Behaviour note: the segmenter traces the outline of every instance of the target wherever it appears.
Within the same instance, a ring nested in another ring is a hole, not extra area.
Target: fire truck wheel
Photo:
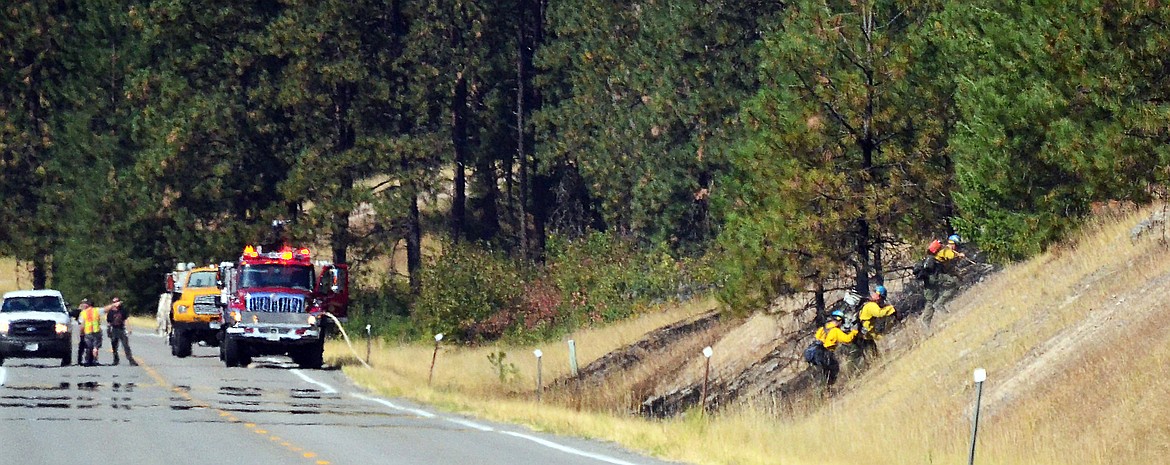
[[[245,353],[244,348],[238,339],[229,336],[225,338],[223,345],[223,359],[226,367],[246,367],[251,361],[249,356]]]
[[[174,331],[172,337],[172,354],[177,357],[182,358],[189,357],[192,353],[192,342],[185,332],[179,331]]]
[[[300,368],[311,369],[320,369],[323,363],[323,344],[317,343],[302,348],[292,355],[294,360]]]

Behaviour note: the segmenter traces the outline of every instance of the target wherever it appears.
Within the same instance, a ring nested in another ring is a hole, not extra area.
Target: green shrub
[[[714,273],[705,259],[676,259],[667,244],[663,243],[652,249],[641,249],[633,241],[608,233],[594,232],[576,240],[568,240],[553,236],[549,241],[549,259],[546,271],[548,277],[562,292],[562,318],[578,325],[614,321],[629,317],[639,308],[647,304],[690,298],[694,293],[704,291],[711,286]]]
[[[505,310],[517,307],[522,292],[524,280],[518,266],[503,256],[475,245],[466,243],[456,244],[448,243],[443,246],[443,253],[425,266],[422,273],[422,291],[415,303],[412,316],[416,324],[430,334],[443,333],[458,341],[471,341],[494,338],[496,334],[480,334],[484,329],[483,323]]]
[[[351,336],[364,336],[367,323],[371,326],[371,333],[374,337],[402,341],[416,339],[423,336],[421,330],[410,317],[410,294],[406,283],[387,280],[372,289],[351,287],[351,301],[348,321],[344,327]]]

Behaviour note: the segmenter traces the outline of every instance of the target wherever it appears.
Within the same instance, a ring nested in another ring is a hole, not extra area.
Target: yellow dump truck
[[[212,265],[187,269],[185,273],[177,274],[178,279],[175,283],[175,287],[179,294],[172,304],[168,342],[171,348],[172,355],[181,358],[191,355],[193,343],[202,342],[210,346],[218,346],[219,342],[218,336],[222,322],[221,312],[217,304],[217,297],[221,294],[217,282],[218,266]]]

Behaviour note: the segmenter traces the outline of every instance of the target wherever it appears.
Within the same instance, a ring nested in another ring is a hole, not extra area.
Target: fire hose
[[[340,321],[332,314],[328,312],[323,313],[331,319],[332,319],[335,324],[340,331],[351,353],[353,354],[354,358],[361,362],[362,365],[367,368],[373,368],[364,360],[363,360],[353,347],[350,339]]]

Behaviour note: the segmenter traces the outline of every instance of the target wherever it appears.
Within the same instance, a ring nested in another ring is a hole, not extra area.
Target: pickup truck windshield
[[[46,312],[67,313],[60,299],[53,296],[38,296],[34,297],[12,297],[5,299],[0,307],[0,313],[21,312]]]
[[[241,272],[240,287],[244,288],[267,287],[281,287],[301,289],[311,291],[313,283],[313,268],[309,266],[277,265],[246,265]]]

